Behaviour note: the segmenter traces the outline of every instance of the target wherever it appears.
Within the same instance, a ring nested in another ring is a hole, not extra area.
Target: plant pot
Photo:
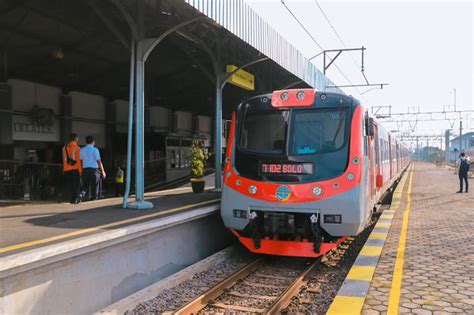
[[[204,192],[205,186],[205,179],[203,178],[192,178],[191,180],[191,184],[193,192],[196,193],[200,193]]]

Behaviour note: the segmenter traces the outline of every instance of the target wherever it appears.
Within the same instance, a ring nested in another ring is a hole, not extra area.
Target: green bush
[[[192,176],[198,178],[203,176],[204,174],[205,161],[208,159],[208,155],[204,150],[203,146],[201,145],[199,141],[195,140],[193,140],[191,150],[189,155],[189,159],[191,164],[192,172]]]

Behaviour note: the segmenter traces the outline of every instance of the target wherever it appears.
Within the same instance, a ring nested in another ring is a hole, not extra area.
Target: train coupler
[[[249,221],[252,238],[252,239],[254,243],[254,248],[258,250],[261,246],[261,239],[260,226],[258,217],[257,212],[253,211],[249,213]]]
[[[311,223],[311,229],[313,236],[313,251],[316,253],[320,253],[320,248],[322,240],[322,235],[319,222],[319,213],[311,215],[310,219]]]

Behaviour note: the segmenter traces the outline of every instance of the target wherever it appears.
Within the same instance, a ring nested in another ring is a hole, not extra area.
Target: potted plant
[[[204,170],[205,162],[208,158],[208,154],[204,150],[202,146],[199,141],[193,139],[191,150],[189,155],[189,159],[191,164],[192,172],[191,185],[194,193],[201,193],[204,191],[205,185]]]

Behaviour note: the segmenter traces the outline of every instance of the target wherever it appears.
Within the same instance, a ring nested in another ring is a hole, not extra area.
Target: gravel
[[[306,287],[297,295],[293,298],[291,303],[282,313],[287,314],[325,314],[372,229],[372,224],[356,238],[348,241],[340,247],[324,257],[318,262],[319,266],[310,279]],[[272,302],[268,297],[276,297],[280,295],[283,291],[313,260],[305,258],[281,257],[266,256],[263,264],[243,280],[239,281],[213,302],[219,303],[264,309],[270,306]],[[165,290],[151,300],[142,303],[130,312],[125,313],[125,315],[159,314],[163,312],[176,310],[230,275],[251,261],[253,256],[244,251],[239,251],[237,256],[210,267],[208,270],[196,274],[193,278],[182,283],[171,289]],[[239,314],[243,312],[218,309],[208,305],[199,314]],[[267,297],[262,299],[245,296],[247,295]]]
[[[342,284],[347,274],[373,228],[373,224],[367,228],[353,240],[347,250],[338,249],[326,257],[321,261],[320,266],[315,274],[311,278],[308,283],[307,288],[303,289],[297,296],[295,296],[290,304],[282,313],[285,314],[293,314],[297,313],[306,314],[325,314]]]
[[[198,273],[188,280],[170,289],[164,290],[154,298],[148,301],[143,302],[137,306],[131,311],[126,312],[125,315],[140,315],[161,314],[162,312],[175,310],[210,288],[232,274],[251,261],[251,256],[239,251],[237,255],[223,262],[210,266],[208,270]]]

